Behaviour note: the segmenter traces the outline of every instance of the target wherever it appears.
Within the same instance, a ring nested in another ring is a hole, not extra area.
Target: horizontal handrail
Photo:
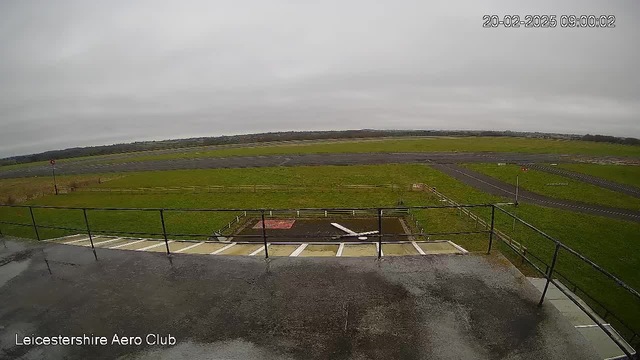
[[[277,212],[296,211],[314,211],[365,210],[375,211],[382,210],[399,210],[422,209],[462,208],[491,207],[495,205],[491,204],[471,204],[424,206],[383,207],[352,208],[293,208],[287,209],[265,208],[232,208],[224,209],[202,208],[117,208],[107,207],[103,208],[93,207],[69,207],[57,206],[35,205],[14,205],[0,204],[0,207],[44,209],[84,210],[107,211],[162,211],[203,212],[211,212],[252,211],[260,212],[267,211]],[[506,203],[503,205],[514,205],[514,203]]]
[[[577,252],[566,245],[528,223],[517,216],[503,209],[498,206],[495,207],[506,214],[522,223],[533,230],[537,232],[577,257],[591,266],[612,280],[632,294],[640,300],[640,293],[609,272],[598,265],[591,260],[585,257]]]

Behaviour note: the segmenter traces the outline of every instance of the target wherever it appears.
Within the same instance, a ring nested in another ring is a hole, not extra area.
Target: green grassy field
[[[267,146],[199,151],[188,151],[170,154],[137,156],[124,159],[106,160],[99,163],[105,163],[158,160],[190,158],[240,156],[298,154],[327,153],[362,153],[385,152],[444,152],[448,151],[467,152],[511,152],[534,153],[553,153],[597,155],[640,156],[640,147],[634,146],[578,141],[518,138],[468,137],[464,138],[435,138],[425,139],[364,141],[325,143],[293,145]]]
[[[462,203],[492,203],[506,200],[478,191],[426,166],[420,165],[381,165],[376,166],[267,168],[153,172],[125,174],[120,178],[98,186],[119,187],[248,184],[302,184],[331,187],[336,184],[400,184],[423,183],[436,187],[441,192]],[[58,196],[49,196],[29,201],[26,204],[90,207],[177,208],[249,208],[364,207],[395,206],[401,195],[406,205],[442,204],[430,193],[403,191],[385,189],[377,191],[340,191],[336,189],[319,192],[253,192],[155,194],[129,195],[81,192]],[[637,271],[640,265],[640,254],[636,250],[640,225],[635,223],[523,204],[510,210],[588,257],[637,289],[640,287]],[[557,269],[566,275],[629,323],[640,324],[640,315],[635,301],[592,270],[565,253],[560,258]],[[129,212],[89,211],[89,219],[92,229],[162,233],[159,212],[133,211]],[[222,227],[238,213],[217,213],[166,212],[165,216],[168,233],[209,234]],[[415,211],[415,215],[427,232],[468,231],[477,229],[475,222],[453,209]],[[496,226],[526,246],[530,252],[550,263],[554,244],[518,223],[513,230],[513,220],[497,211]],[[81,210],[33,209],[39,225],[85,228]],[[485,251],[487,244],[488,234],[438,237],[452,240],[473,251]],[[29,224],[31,220],[28,209],[12,208],[0,208],[0,217],[5,220]],[[1,225],[3,233],[27,237],[35,237],[32,227]],[[42,237],[55,237],[79,232],[74,230],[66,231],[41,228]],[[490,209],[479,209],[474,211],[489,221]],[[510,257],[514,257],[504,246],[501,250]]]
[[[516,176],[518,176],[520,187],[524,189],[554,198],[572,200],[581,202],[636,210],[640,210],[640,199],[627,195],[559,175],[550,174],[542,171],[530,169],[526,172],[521,170],[521,166],[515,165],[506,165],[500,166],[496,164],[467,164],[463,166],[495,178],[515,186],[516,182]],[[569,184],[567,185],[546,185],[548,184]]]
[[[10,198],[17,203],[54,193],[53,177],[30,177],[28,178],[0,179],[0,204],[5,204],[10,202]],[[72,186],[86,186],[110,180],[119,177],[119,174],[110,174],[71,175],[57,176],[57,184],[60,189]]]
[[[640,166],[622,165],[611,165],[589,164],[559,164],[558,167],[569,170],[595,176],[617,182],[634,186],[640,188]]]

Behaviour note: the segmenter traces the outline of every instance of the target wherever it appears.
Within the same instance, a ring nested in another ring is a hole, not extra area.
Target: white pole
[[[516,178],[516,186],[515,199],[515,203],[518,204],[518,198],[519,182],[519,175],[517,175]]]

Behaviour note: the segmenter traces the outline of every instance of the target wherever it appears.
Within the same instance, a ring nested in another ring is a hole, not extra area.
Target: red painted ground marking
[[[287,219],[283,220],[265,220],[265,228],[268,229],[290,229],[293,225],[295,221],[294,219]],[[262,227],[262,221],[258,221],[258,223],[252,228],[255,229],[261,229]]]

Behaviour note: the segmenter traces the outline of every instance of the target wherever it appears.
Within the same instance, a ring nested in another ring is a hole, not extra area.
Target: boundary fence
[[[623,288],[629,291],[640,301],[638,292],[575,251],[509,212],[496,205],[492,212],[491,225],[477,215],[472,213],[469,209],[460,207],[460,213],[468,216],[476,222],[476,228],[479,224],[485,227],[491,226],[492,232],[511,250],[521,259],[521,266],[525,262],[533,266],[534,270],[548,279],[540,303],[541,305],[550,281],[573,301],[574,297],[566,293],[569,288],[577,296],[579,292],[586,296],[593,310],[604,320],[612,317],[625,331],[625,336],[621,336],[636,350],[636,357],[640,343],[640,335],[626,322],[605,306],[591,294],[580,287],[567,276],[554,268],[560,250],[564,249],[604,274],[619,285],[624,284]],[[494,226],[494,212],[495,208],[531,229],[557,245],[551,264],[530,251],[523,245]],[[424,186],[443,201],[451,205],[460,205],[434,188]],[[617,344],[631,360],[631,355],[623,345],[614,339]],[[565,286],[558,286],[556,279],[551,279],[555,274]],[[604,330],[603,325],[588,313],[589,317]],[[533,259],[545,267],[544,271],[530,260]],[[576,303],[581,309],[586,312],[584,306]],[[613,338],[609,331],[605,330],[608,336]],[[598,306],[596,310],[593,305]]]
[[[570,294],[568,289],[561,285],[554,276],[560,275],[555,269],[559,253],[564,251],[587,264],[613,282],[618,287],[631,294],[640,306],[640,293],[609,272],[571,248],[501,207],[514,203],[490,204],[474,204],[468,205],[458,204],[431,188],[436,195],[449,202],[449,205],[431,206],[389,207],[367,208],[312,208],[290,209],[195,209],[173,208],[100,208],[12,205],[0,205],[4,207],[21,208],[29,208],[31,224],[0,221],[0,224],[28,227],[33,227],[37,239],[41,240],[38,229],[43,228],[82,232],[86,232],[89,238],[94,256],[97,261],[97,255],[93,240],[94,234],[99,233],[103,234],[110,233],[137,235],[162,236],[165,242],[167,254],[170,254],[168,237],[204,237],[209,238],[212,234],[177,234],[167,232],[164,216],[165,212],[232,212],[246,216],[260,216],[262,223],[262,235],[234,235],[234,237],[241,237],[261,239],[264,245],[265,258],[269,258],[268,249],[269,239],[279,238],[268,233],[264,221],[267,217],[294,216],[304,215],[311,216],[326,215],[360,215],[375,216],[378,221],[378,233],[372,237],[378,239],[370,243],[377,243],[378,259],[382,257],[382,247],[383,239],[400,235],[412,238],[439,235],[488,234],[489,238],[487,253],[491,252],[494,235],[496,236],[534,269],[545,278],[546,282],[539,304],[543,304],[549,284],[553,284],[583,311],[616,343],[629,359],[634,359],[637,352],[628,349],[626,342],[620,338],[618,333],[609,329],[593,314]],[[430,209],[452,209],[457,209],[488,229],[462,232],[451,232],[429,233],[422,228],[417,232],[398,234],[383,233],[382,218],[402,214],[411,214],[415,211]],[[87,214],[92,211],[134,211],[157,212],[163,233],[110,231],[106,230],[92,230]],[[553,258],[549,265],[509,237],[495,228],[495,218],[496,210],[512,218],[540,235],[555,246]],[[33,212],[33,208],[71,210],[82,210],[85,228],[72,228],[56,226],[38,225]],[[636,339],[640,340],[639,335],[617,316],[607,310],[607,312],[629,330],[631,335],[624,338],[629,344],[637,346]],[[491,208],[491,219],[488,223],[470,211],[475,208]],[[532,258],[546,265],[544,271],[533,262]],[[235,221],[240,222],[240,215],[236,215]],[[317,238],[321,236],[313,235],[305,238]],[[577,290],[575,283],[569,283]],[[228,228],[234,225],[230,222]]]
[[[213,185],[191,186],[163,187],[142,187],[132,188],[110,187],[85,187],[73,189],[60,187],[62,193],[75,192],[107,193],[114,194],[136,194],[159,193],[185,193],[183,192],[198,193],[227,192],[243,192],[280,191],[284,192],[297,191],[304,191],[308,192],[317,191],[321,192],[329,190],[361,191],[378,190],[388,190],[392,191],[399,190],[409,190],[411,185],[387,184],[373,185],[365,184],[343,185],[338,185],[331,187],[307,185],[281,185],[277,184],[265,185],[254,184],[250,185]]]

